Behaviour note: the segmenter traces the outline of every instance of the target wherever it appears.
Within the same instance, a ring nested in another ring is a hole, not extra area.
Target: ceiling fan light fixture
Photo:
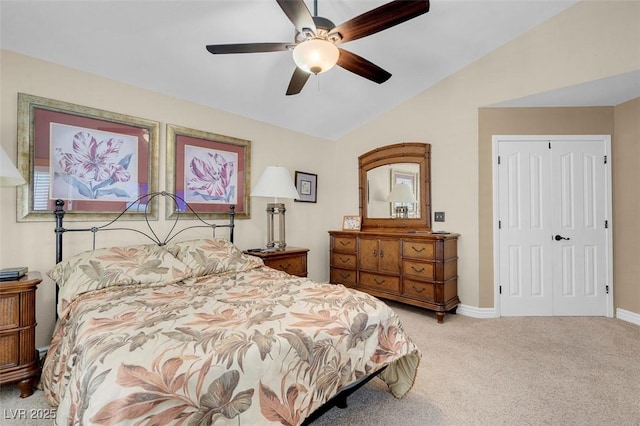
[[[332,68],[337,62],[340,54],[338,48],[332,43],[326,40],[316,38],[299,43],[293,50],[293,57],[294,61],[299,68],[306,72],[317,74],[325,72]]]

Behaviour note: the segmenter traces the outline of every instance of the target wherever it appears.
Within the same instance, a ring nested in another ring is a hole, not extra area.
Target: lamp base
[[[408,207],[406,206],[396,206],[395,208],[395,212],[396,218],[408,218]]]
[[[276,247],[283,250],[286,246],[285,237],[285,215],[286,209],[284,203],[268,203],[266,208],[267,216],[267,231],[268,237],[266,246],[268,249],[272,249]],[[279,240],[274,240],[274,221],[276,215],[279,218],[278,222]]]

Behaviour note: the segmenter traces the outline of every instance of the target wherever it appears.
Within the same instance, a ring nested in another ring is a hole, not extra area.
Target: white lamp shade
[[[387,199],[388,202],[399,203],[416,203],[417,201],[413,192],[408,184],[399,183],[395,185],[392,190]]]
[[[0,147],[0,186],[18,186],[26,183],[23,177],[18,171],[8,156],[4,149]]]
[[[339,50],[334,44],[328,41],[320,39],[311,39],[298,44],[293,51],[293,59],[297,66],[305,72],[317,74],[325,72],[332,68],[337,63],[339,56]]]
[[[278,166],[267,166],[264,171],[258,182],[251,192],[251,196],[261,197],[284,198],[295,199],[300,198],[290,174],[286,168]]]

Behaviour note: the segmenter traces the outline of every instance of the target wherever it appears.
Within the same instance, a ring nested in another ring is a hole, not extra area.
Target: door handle
[[[561,236],[562,235],[555,235],[554,239],[557,241],[566,240],[570,240],[570,238]]]

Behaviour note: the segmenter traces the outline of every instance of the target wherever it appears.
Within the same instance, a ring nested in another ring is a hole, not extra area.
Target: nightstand
[[[309,249],[305,248],[291,247],[285,247],[287,248],[272,251],[256,252],[249,252],[245,251],[245,253],[253,256],[260,257],[263,261],[265,265],[278,270],[302,277],[307,277],[307,254]]]
[[[38,285],[42,280],[39,272],[30,272],[19,280],[5,281],[0,281],[0,384],[18,382],[18,387],[22,398],[30,396],[37,378],[40,373],[39,356],[35,347],[36,307],[36,290]]]

